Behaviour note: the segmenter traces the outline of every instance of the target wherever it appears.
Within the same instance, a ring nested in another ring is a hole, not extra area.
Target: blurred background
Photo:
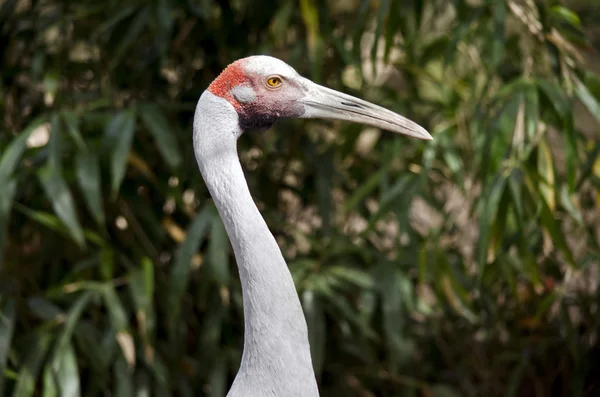
[[[240,285],[228,238],[198,170],[191,145],[193,112],[199,95],[228,63],[251,54],[276,55],[315,81],[390,108],[424,125],[436,139],[424,142],[347,123],[289,120],[263,133],[244,134],[238,148],[251,191],[290,265],[308,320],[313,357],[322,395],[355,397],[600,396],[600,376],[598,267],[600,263],[600,6],[596,1],[504,0],[273,0],[129,0],[116,1],[2,0],[0,6],[0,396],[225,396],[239,364],[244,336]]]

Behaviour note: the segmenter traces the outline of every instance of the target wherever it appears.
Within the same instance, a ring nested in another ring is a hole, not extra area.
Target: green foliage
[[[198,96],[228,62],[254,53],[277,55],[314,80],[383,105],[424,125],[436,139],[424,143],[346,123],[289,120],[262,134],[245,134],[238,147],[253,195],[286,256],[306,312],[314,361],[323,396],[465,396],[598,395],[597,379],[600,217],[600,84],[593,32],[586,29],[598,21],[600,9],[578,2],[490,0],[332,1],[317,0],[275,1],[179,0],[80,2],[6,0],[0,4],[1,65],[0,212],[0,396],[63,396],[130,395],[224,396],[240,362],[243,330],[241,290],[226,233],[197,170],[191,143],[192,118]]]

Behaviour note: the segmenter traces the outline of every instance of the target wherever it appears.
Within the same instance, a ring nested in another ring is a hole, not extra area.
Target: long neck
[[[251,197],[237,154],[236,145],[237,138],[241,133],[234,108],[226,101],[206,91],[198,103],[194,123],[194,147],[199,168],[223,221],[234,250],[242,285],[245,324],[244,349],[240,368],[228,397],[264,395],[310,397],[319,396],[311,360],[306,322],[291,275],[275,240]]]

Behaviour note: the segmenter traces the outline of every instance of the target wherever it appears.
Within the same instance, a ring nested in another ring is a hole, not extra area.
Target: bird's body
[[[227,397],[317,397],[319,394],[311,360],[306,320],[291,276],[279,247],[251,197],[237,153],[236,141],[244,131],[251,128],[268,128],[281,118],[298,117],[327,117],[362,122],[425,139],[431,139],[426,131],[417,125],[392,112],[344,94],[319,86],[300,76],[288,65],[277,59],[264,56],[255,56],[237,61],[228,67],[209,87],[199,99],[194,120],[194,149],[200,170],[226,228],[237,261],[243,293],[245,329],[243,354],[239,371]],[[337,110],[337,114],[328,114],[332,109]]]

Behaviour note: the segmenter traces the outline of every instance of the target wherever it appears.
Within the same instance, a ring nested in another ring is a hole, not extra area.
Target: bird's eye
[[[279,87],[282,83],[281,77],[273,76],[267,79],[267,86],[270,88],[275,88]]]

